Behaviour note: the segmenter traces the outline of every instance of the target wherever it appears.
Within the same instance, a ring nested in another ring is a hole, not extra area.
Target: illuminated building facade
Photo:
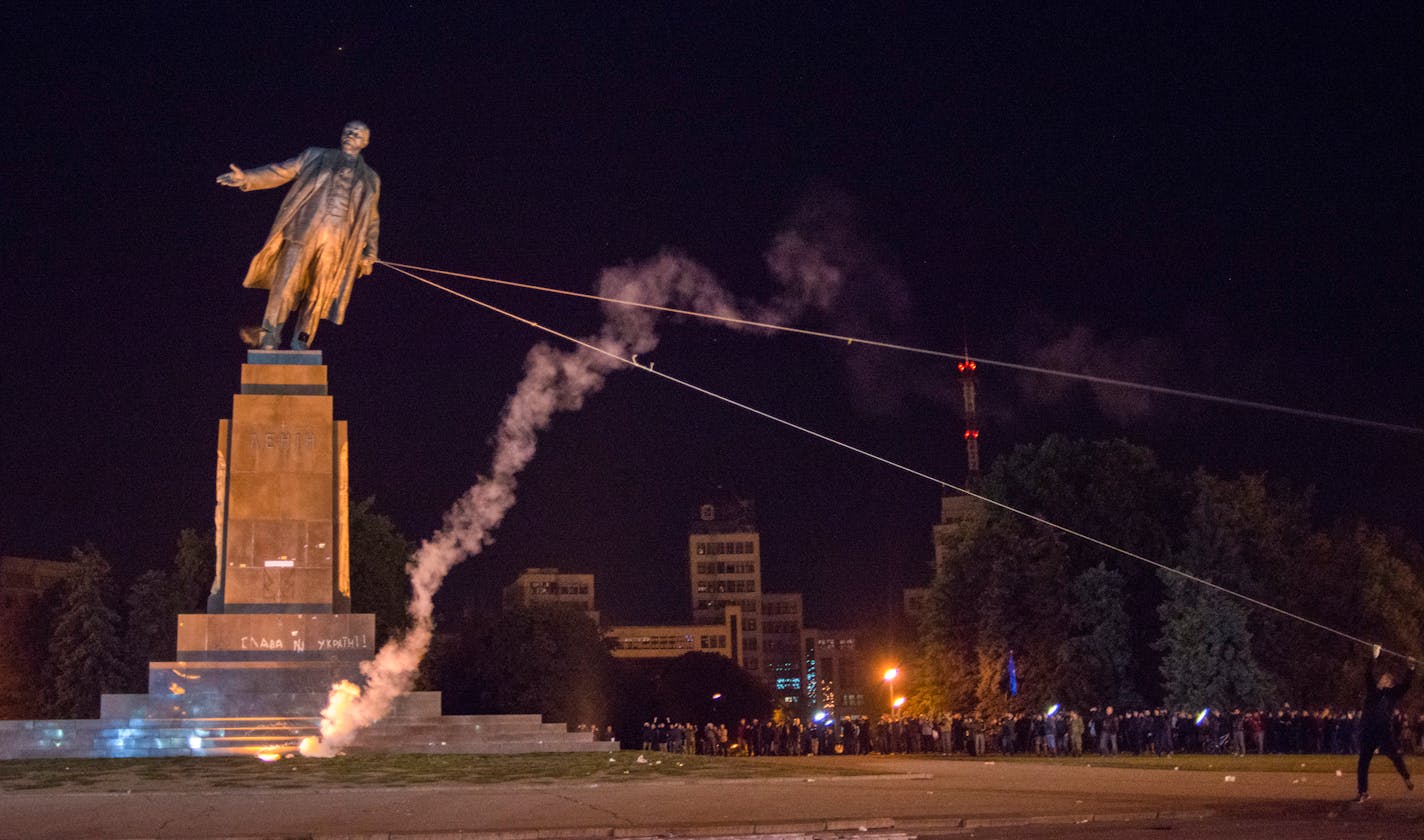
[[[740,665],[744,665],[741,632],[742,615],[739,606],[730,606],[725,609],[723,621],[719,624],[700,623],[691,625],[617,626],[606,628],[604,637],[613,656],[622,659],[656,659],[675,658],[691,652],[710,653],[725,656]]]
[[[801,593],[765,593],[762,598],[762,619],[761,623],[763,674],[780,702],[789,707],[800,706],[805,698],[806,684],[806,662],[800,651],[804,629]]]
[[[505,609],[543,605],[561,604],[571,606],[586,613],[596,624],[599,620],[599,614],[595,607],[594,575],[562,573],[558,568],[530,568],[524,570],[515,581],[503,590],[503,604]]]
[[[741,638],[744,651],[742,665],[754,673],[763,674],[762,638],[759,623],[762,611],[761,568],[761,544],[755,521],[754,504],[749,500],[735,500],[722,503],[701,504],[689,536],[689,565],[693,622],[697,624],[715,624],[723,621],[725,611],[730,607],[738,607],[741,617]]]
[[[874,705],[877,674],[873,674],[864,655],[862,642],[858,635],[852,631],[807,629],[802,632],[802,656],[810,715],[823,712],[832,717],[871,715],[881,713],[885,707]]]
[[[802,597],[799,593],[768,593],[763,590],[761,544],[752,500],[733,499],[701,505],[689,533],[689,566],[693,619],[698,624],[721,622],[725,611],[734,607],[740,609],[744,667],[766,681],[781,704],[794,709],[804,703],[806,687],[805,662],[800,650],[803,624]]]

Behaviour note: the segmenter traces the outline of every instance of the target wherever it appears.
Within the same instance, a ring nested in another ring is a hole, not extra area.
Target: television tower
[[[936,569],[942,570],[948,560],[950,547],[965,538],[974,523],[982,520],[983,508],[978,499],[945,486],[942,493],[940,522],[933,526]],[[965,420],[964,436],[967,459],[967,474],[963,485],[966,490],[977,493],[981,486],[981,477],[978,440],[980,432],[978,427],[976,381],[977,364],[970,357],[966,348],[963,360],[957,363],[963,393]]]
[[[976,364],[969,356],[966,348],[964,360],[957,364],[961,381],[964,403],[965,425],[964,435],[968,468],[965,485],[968,490],[978,491],[981,479],[978,443],[979,431],[977,420],[976,391]]]

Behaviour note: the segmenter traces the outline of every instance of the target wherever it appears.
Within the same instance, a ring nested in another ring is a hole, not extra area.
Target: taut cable
[[[418,275],[400,265],[384,263],[388,267],[419,282],[623,364],[862,456],[996,507],[1008,512],[1198,584],[1250,604],[1292,619],[1363,646],[1372,648],[1374,643],[1160,562],[944,480],[723,395],[636,361],[467,295]],[[1381,647],[1381,651],[1412,662],[1408,655]]]

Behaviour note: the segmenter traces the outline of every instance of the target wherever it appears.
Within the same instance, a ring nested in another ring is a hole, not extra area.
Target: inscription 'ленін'
[[[249,448],[255,450],[266,449],[310,451],[315,449],[315,433],[307,430],[287,430],[283,429],[266,432],[251,432],[248,437]]]

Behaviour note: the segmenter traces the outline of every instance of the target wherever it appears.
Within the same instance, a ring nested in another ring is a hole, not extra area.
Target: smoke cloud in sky
[[[1154,339],[1103,340],[1093,329],[1079,325],[1039,345],[1028,354],[1029,363],[1046,368],[1139,382],[1152,382],[1160,379],[1167,350],[1162,341]],[[1120,425],[1128,425],[1149,415],[1153,407],[1151,395],[1144,391],[1107,385],[1089,384],[1095,405],[1107,418]],[[1019,379],[1022,390],[1031,402],[1041,405],[1051,405],[1067,399],[1084,385],[1081,381],[1045,376],[1024,376]]]
[[[523,378],[505,404],[493,442],[491,468],[447,512],[441,529],[421,544],[406,568],[412,582],[411,626],[403,636],[389,640],[373,658],[360,664],[364,689],[345,681],[332,687],[320,726],[320,736],[302,740],[304,756],[333,757],[354,741],[361,730],[386,717],[397,699],[410,690],[433,636],[433,598],[453,566],[480,553],[516,500],[517,477],[535,456],[538,433],[547,429],[556,413],[578,411],[588,397],[601,390],[609,373],[623,365],[615,358],[581,347],[562,351],[540,341],[526,355]],[[740,307],[706,267],[670,250],[648,260],[603,270],[598,282],[598,295],[733,317],[754,314],[756,318],[781,323],[832,307],[841,294],[841,278],[812,244],[788,233],[777,237],[769,263],[781,291],[767,305]],[[587,342],[622,359],[649,353],[658,345],[655,311],[604,303],[604,324]]]
[[[819,315],[828,330],[842,334],[885,339],[902,336],[912,322],[913,306],[906,280],[884,262],[866,231],[858,204],[847,194],[827,187],[811,191],[792,215],[786,230],[776,237],[765,259],[782,290],[766,308],[762,320],[795,319]],[[902,355],[871,351],[847,354],[844,361],[850,392],[858,410],[879,415],[896,410],[908,394],[936,391],[937,387],[920,367],[912,367]]]

